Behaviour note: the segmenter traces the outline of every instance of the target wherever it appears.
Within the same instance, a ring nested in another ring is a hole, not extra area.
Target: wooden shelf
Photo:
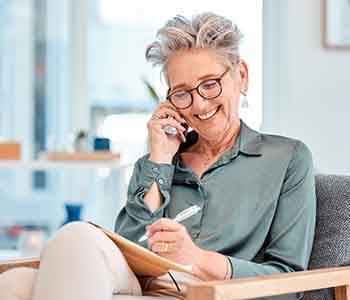
[[[72,168],[83,169],[90,169],[101,168],[116,169],[120,169],[132,166],[134,164],[127,162],[129,163],[118,161],[77,161],[79,160],[71,161],[52,161],[42,160],[26,161],[22,160],[18,161],[12,161],[0,160],[0,168],[9,169],[18,169],[41,170],[46,170],[68,169]]]
[[[100,151],[98,152],[79,152],[75,153],[63,152],[56,152],[44,153],[40,154],[40,160],[57,161],[84,161],[88,162],[103,161],[113,161],[120,160],[120,154],[113,153],[109,152]]]

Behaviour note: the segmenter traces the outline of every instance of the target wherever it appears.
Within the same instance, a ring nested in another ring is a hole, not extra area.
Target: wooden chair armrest
[[[38,268],[41,261],[37,258],[31,258],[29,259],[14,260],[0,261],[0,274],[10,269],[20,267]]]
[[[218,300],[251,299],[307,291],[316,290],[325,288],[336,287],[336,299],[346,299],[350,300],[350,267],[339,267],[335,268],[327,268],[315,270],[280,274],[236,279],[221,281],[215,281],[199,283],[188,287],[188,293],[186,299],[191,300],[199,299],[204,300]]]

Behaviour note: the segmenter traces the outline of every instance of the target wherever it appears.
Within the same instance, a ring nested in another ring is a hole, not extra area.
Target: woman
[[[240,119],[238,114],[240,95],[248,93],[248,67],[239,55],[240,30],[227,19],[211,13],[196,15],[191,21],[179,16],[171,20],[158,32],[158,40],[149,46],[146,52],[147,59],[155,65],[161,65],[169,87],[167,100],[158,106],[148,124],[150,143],[150,153],[137,161],[129,186],[127,203],[118,216],[115,227],[116,232],[150,249],[159,255],[180,263],[192,266],[193,277],[183,280],[217,280],[305,270],[308,264],[314,235],[315,217],[315,196],[311,154],[302,142],[284,137],[259,133],[251,129]],[[48,244],[41,256],[41,264],[34,286],[33,299],[111,299],[112,294],[141,295],[140,283],[125,262],[122,254],[104,235],[88,224],[77,223],[64,226]],[[180,224],[172,220],[177,214],[192,205],[199,205],[200,211]],[[146,231],[148,239],[142,243],[138,240]],[[169,126],[176,128],[175,135],[167,133]]]

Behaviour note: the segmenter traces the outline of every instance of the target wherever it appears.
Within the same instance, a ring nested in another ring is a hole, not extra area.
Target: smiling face
[[[180,50],[169,58],[167,65],[166,72],[171,94],[178,91],[190,90],[198,86],[200,83],[209,79],[217,79],[223,76],[220,81],[222,88],[221,94],[216,98],[208,100],[199,95],[196,90],[191,91],[193,98],[193,102],[191,106],[185,109],[178,110],[190,126],[198,133],[200,137],[208,141],[221,141],[232,129],[234,124],[239,122],[238,107],[239,107],[240,91],[246,91],[248,82],[248,72],[245,63],[241,61],[233,70],[225,71],[231,66],[230,62],[226,59],[217,55],[213,50],[207,49]]]

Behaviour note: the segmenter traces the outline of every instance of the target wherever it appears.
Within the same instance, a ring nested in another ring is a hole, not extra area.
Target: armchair
[[[302,300],[329,300],[333,299],[342,300],[350,300],[350,176],[328,175],[316,175],[317,214],[315,238],[308,271],[274,275],[235,279],[224,281],[214,281],[195,284],[188,287],[188,300],[220,300],[253,299],[300,292],[304,292]],[[8,269],[21,266],[38,267],[40,263],[38,260],[25,260],[0,263],[0,273]]]

